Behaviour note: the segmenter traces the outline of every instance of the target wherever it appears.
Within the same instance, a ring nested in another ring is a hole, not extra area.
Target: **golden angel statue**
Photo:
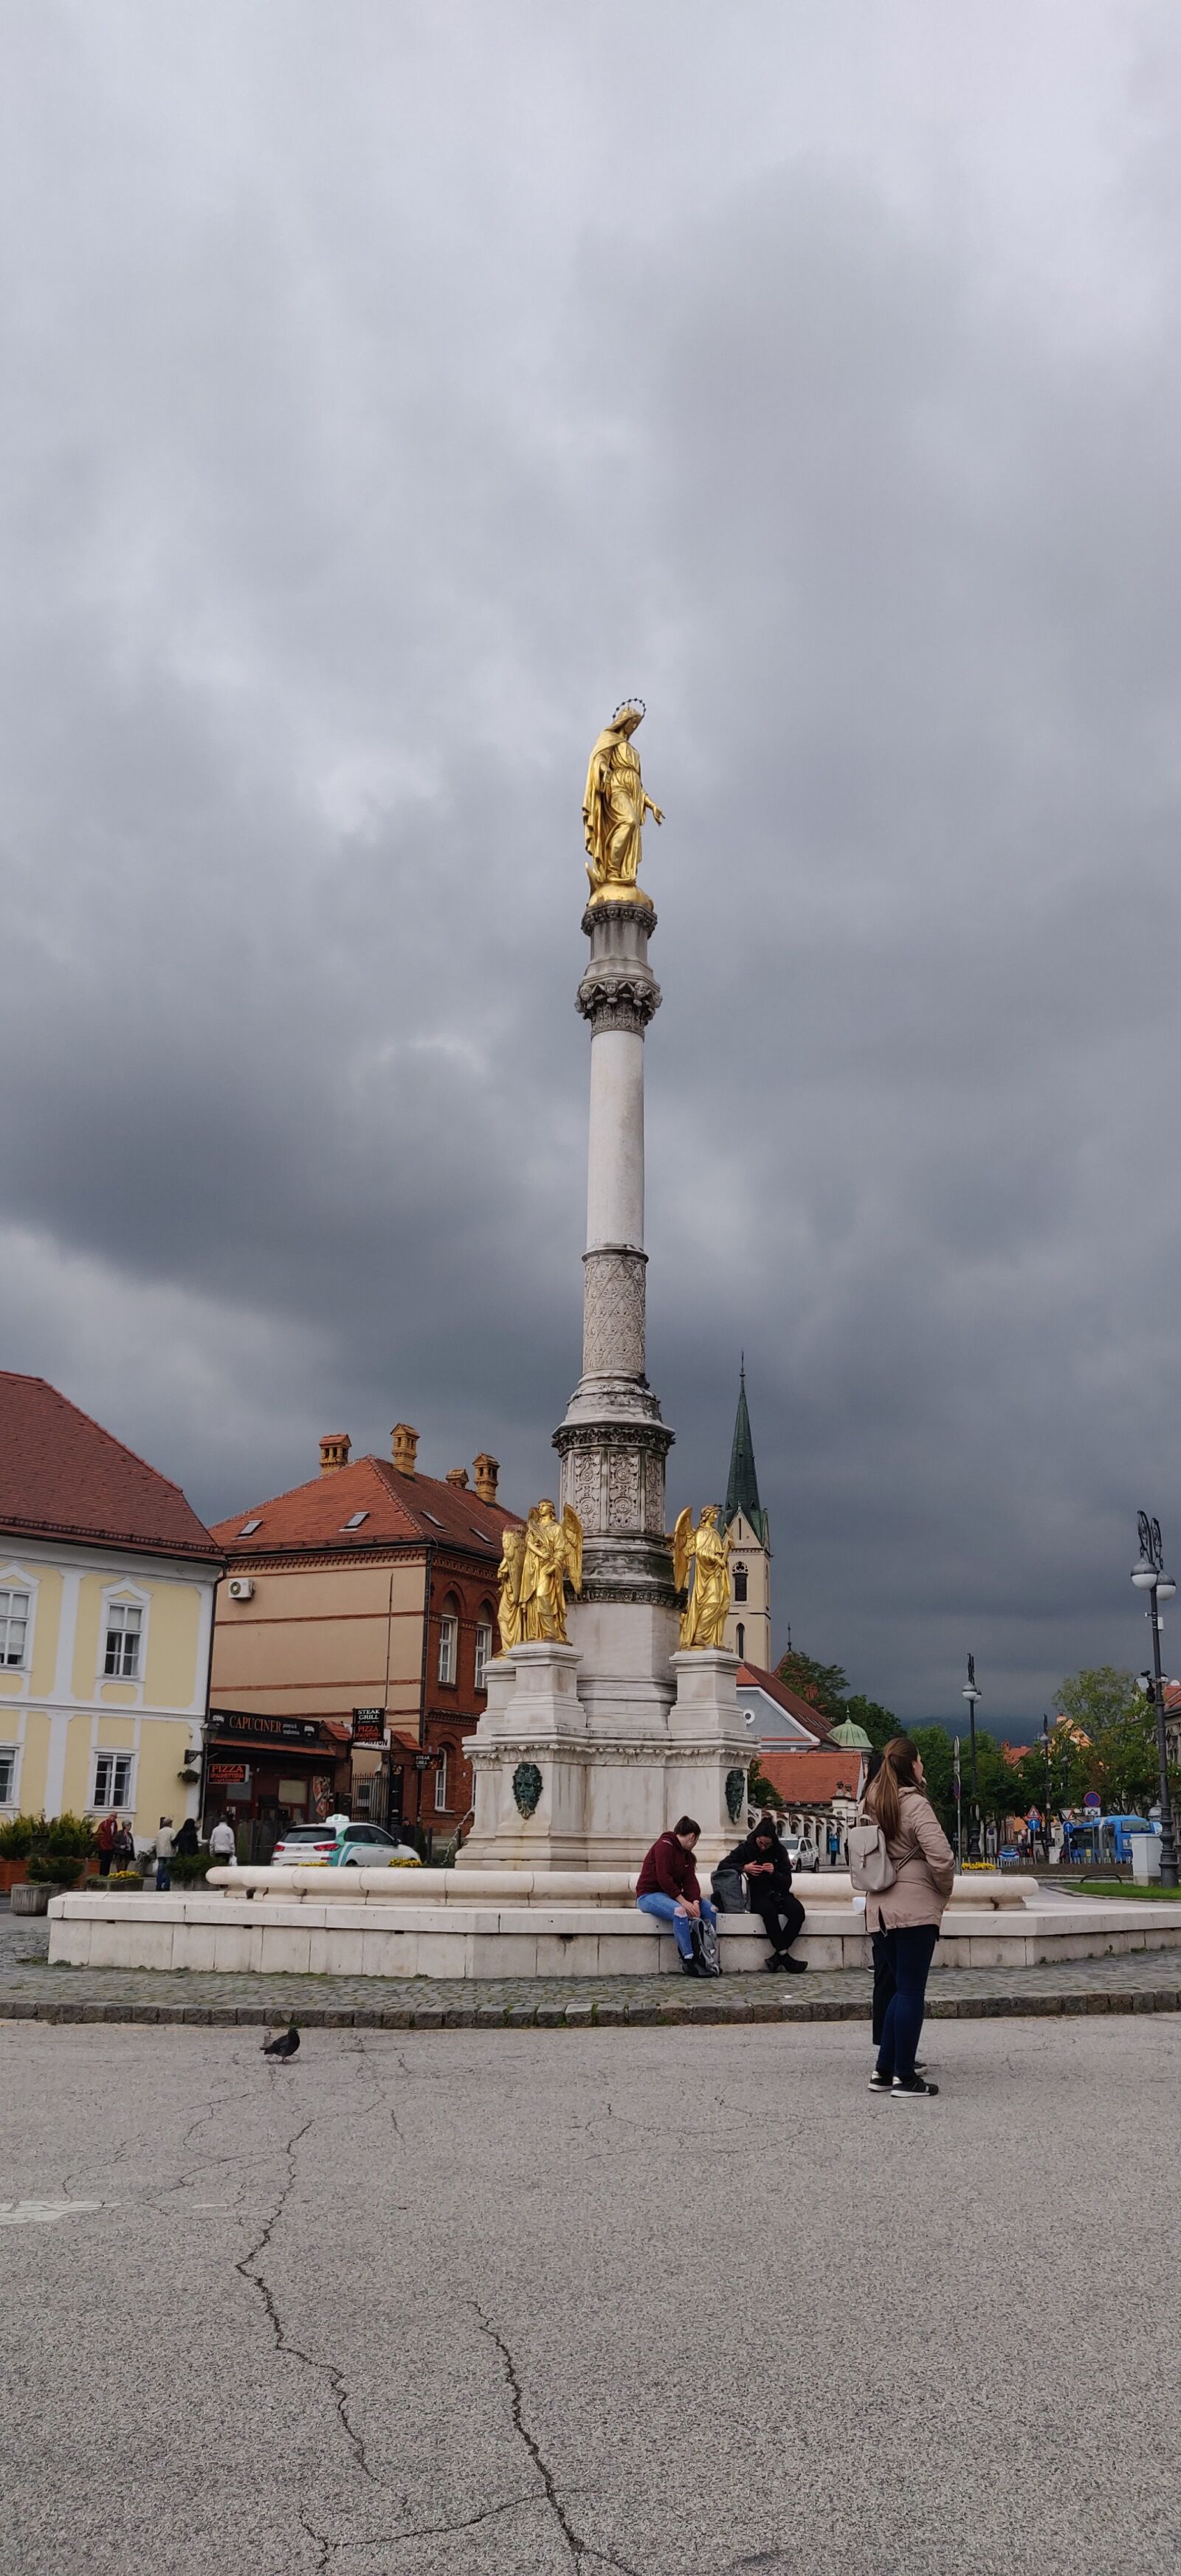
[[[502,1654],[509,1651],[521,1641],[520,1588],[526,1542],[525,1526],[509,1524],[504,1530],[502,1556],[498,1572],[500,1591],[498,1607],[498,1622]]]
[[[639,757],[631,740],[645,713],[643,701],[624,702],[598,738],[591,753],[583,807],[591,905],[628,900],[650,906],[650,898],[637,882],[642,850],[642,827],[647,813],[660,825],[664,815],[643,789]]]
[[[686,1588],[692,1568],[692,1587],[680,1627],[681,1648],[721,1648],[724,1643],[724,1631],[731,1598],[728,1563],[732,1541],[718,1529],[718,1507],[708,1505],[702,1509],[697,1530],[692,1527],[692,1510],[687,1506],[678,1517],[673,1534],[674,1580],[678,1590]]]
[[[559,1522],[552,1500],[544,1499],[531,1510],[526,1527],[519,1588],[519,1634],[516,1642],[529,1643],[545,1640],[568,1643],[565,1621],[567,1582],[576,1594],[582,1589],[583,1530],[578,1514],[568,1504]]]

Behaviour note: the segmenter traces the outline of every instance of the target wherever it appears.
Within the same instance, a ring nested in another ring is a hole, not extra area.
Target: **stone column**
[[[648,961],[648,943],[657,919],[649,903],[636,900],[589,906],[582,920],[591,955],[576,1004],[591,1028],[587,1246],[584,1258],[583,1370],[554,1443],[562,1459],[561,1497],[578,1511],[585,1534],[583,1599],[571,1607],[569,1627],[584,1659],[578,1688],[592,1731],[637,1736],[664,1732],[675,1689],[669,1657],[677,1642],[671,1557],[666,1535],[665,1461],[672,1439],[645,1374],[644,1129],[644,1036],[662,997]]]

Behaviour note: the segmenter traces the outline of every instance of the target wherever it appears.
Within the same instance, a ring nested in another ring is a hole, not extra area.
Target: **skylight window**
[[[257,1517],[247,1520],[238,1533],[239,1538],[245,1538],[254,1533],[261,1525],[261,1518]]]
[[[484,1531],[473,1524],[469,1524],[472,1533],[478,1539],[487,1543],[491,1543],[491,1534]]]
[[[444,1524],[432,1513],[424,1509],[423,1516],[435,1526],[440,1529],[444,1529]]]
[[[368,1510],[361,1510],[350,1517],[342,1527],[345,1531],[358,1529],[369,1516]]]

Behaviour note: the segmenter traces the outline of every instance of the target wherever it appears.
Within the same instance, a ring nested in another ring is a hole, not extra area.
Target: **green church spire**
[[[724,1513],[725,1526],[729,1527],[737,1514],[742,1512],[765,1544],[766,1538],[765,1519],[760,1502],[751,1428],[745,1388],[744,1353],[740,1365],[740,1384]]]

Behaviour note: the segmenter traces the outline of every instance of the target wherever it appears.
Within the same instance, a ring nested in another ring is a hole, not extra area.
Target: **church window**
[[[740,1622],[737,1625],[737,1651],[740,1658],[745,1656],[745,1633],[744,1624]]]
[[[748,1584],[747,1569],[745,1565],[740,1563],[734,1567],[734,1598],[736,1602],[746,1603],[748,1595]]]

